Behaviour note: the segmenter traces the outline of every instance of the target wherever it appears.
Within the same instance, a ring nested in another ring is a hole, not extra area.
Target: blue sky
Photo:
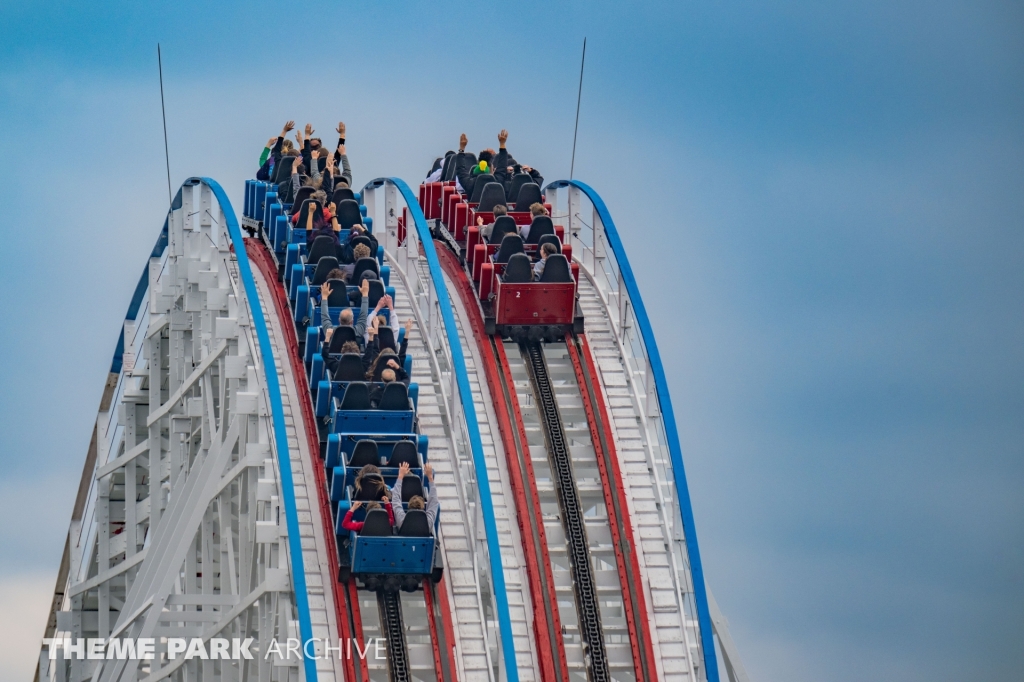
[[[465,130],[474,149],[493,145],[498,129],[510,129],[509,149],[553,180],[568,175],[581,41],[589,38],[575,174],[601,192],[619,226],[656,329],[677,413],[706,571],[754,681],[1019,679],[1024,659],[1024,167],[1024,8],[1012,2],[820,2],[776,3],[521,3],[510,7],[464,3],[173,3],[4,3],[0,9],[0,232],[4,236],[0,274],[0,466],[0,682],[30,674],[98,401],[121,319],[167,206],[154,43],[163,43],[172,180],[210,174],[237,200],[265,142],[288,118],[311,122],[327,140],[338,119],[346,120],[357,184],[387,173],[415,182]]]

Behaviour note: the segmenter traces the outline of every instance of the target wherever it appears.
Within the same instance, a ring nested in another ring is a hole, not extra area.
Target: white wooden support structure
[[[50,638],[73,644],[78,639],[155,639],[155,657],[151,660],[49,658],[44,646],[38,678],[56,682],[162,680],[258,680],[268,682],[298,682],[307,676],[299,658],[283,661],[264,657],[272,641],[298,635],[295,584],[289,547],[281,468],[289,453],[278,453],[260,349],[223,210],[209,185],[194,178],[183,186],[167,219],[165,249],[151,257],[134,319],[125,323],[123,362],[108,382],[70,532],[64,583],[57,586]],[[168,657],[167,638],[200,638],[208,648],[212,638],[251,640],[250,658],[213,659]],[[317,677],[340,682],[329,668]]]

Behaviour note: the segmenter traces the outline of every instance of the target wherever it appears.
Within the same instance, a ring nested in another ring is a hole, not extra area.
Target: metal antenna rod
[[[167,175],[167,181],[169,205],[173,203],[171,187],[171,181],[169,165],[169,159],[168,142],[166,120],[166,114],[164,100],[164,93],[162,73],[162,60],[160,46],[158,42],[158,64],[160,84],[161,103],[163,122],[163,129],[165,145],[165,156]]]
[[[570,175],[571,180],[573,176],[576,142],[578,129],[578,125],[580,106],[582,86],[584,67],[585,63],[586,41],[586,37],[584,37],[583,50],[581,62],[581,68],[579,84],[577,107],[576,118],[574,132],[574,137]]]

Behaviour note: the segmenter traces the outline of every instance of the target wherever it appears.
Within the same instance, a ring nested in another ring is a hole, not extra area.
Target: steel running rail
[[[285,422],[281,389],[265,316],[259,301],[259,295],[250,265],[243,236],[231,204],[225,192],[217,182],[207,177],[198,178],[213,191],[223,212],[236,257],[239,274],[243,284],[258,338],[273,419],[275,439],[288,534],[289,554],[292,567],[292,577],[300,634],[303,642],[309,642],[313,636],[301,541],[290,454]],[[305,682],[317,682],[316,660],[308,656],[303,656]]]
[[[442,270],[430,231],[416,197],[405,182],[398,178],[379,178],[367,183],[363,190],[389,185],[399,190],[408,209],[408,214],[417,232],[429,270],[434,290],[440,294],[437,298],[445,334],[449,347],[463,415],[465,419],[476,476],[480,508],[483,516],[491,578],[493,585],[492,596],[494,600],[501,644],[500,649],[507,682],[519,682],[509,606],[501,558],[496,519],[491,499],[491,493],[483,447],[464,355],[458,336],[458,329]]]
[[[670,456],[685,538],[697,614],[701,648],[708,682],[720,682],[713,633],[713,629],[691,503],[677,429],[666,377],[651,324],[624,248],[608,209],[599,194],[589,186],[577,180],[558,180],[545,186],[545,193],[569,187],[570,201],[569,233],[580,220],[574,214],[572,190],[582,191],[592,203],[595,213],[600,219],[608,246],[611,250],[618,270],[620,290],[624,288],[628,303],[632,307],[653,380],[653,391],[647,386],[649,399],[653,395],[659,406]],[[627,316],[626,300],[619,299],[620,321]],[[582,262],[585,254],[580,248],[577,258]],[[599,258],[596,249],[592,255]]]

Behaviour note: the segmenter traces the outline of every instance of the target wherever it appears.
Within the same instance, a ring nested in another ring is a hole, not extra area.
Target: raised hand
[[[318,159],[320,154],[319,150],[315,149],[312,149],[310,153],[313,160],[317,160]]]
[[[429,481],[433,483],[433,466],[428,463],[426,463],[423,468],[425,474]]]
[[[295,138],[298,144],[298,147],[301,148],[303,144],[303,136],[301,132],[302,131],[296,131],[295,136]]]
[[[363,503],[362,501],[354,501],[352,505],[351,510],[354,511],[361,507]]]
[[[400,466],[398,471],[397,478],[399,480],[403,480],[404,476],[408,474],[410,470],[410,466],[408,462],[403,462]]]
[[[324,300],[328,300],[332,293],[332,289],[329,283],[325,283],[321,285],[321,295]]]
[[[459,149],[460,152],[464,152],[465,149],[468,143],[468,139],[465,133],[460,134]]]
[[[504,147],[506,142],[508,138],[508,130],[502,129],[498,135],[498,140],[501,147]]]
[[[368,296],[369,290],[369,279],[364,279],[359,286],[359,290],[362,296]]]
[[[344,123],[339,121],[337,128],[336,126],[336,131],[340,137],[344,138],[345,136],[346,127]]]
[[[482,216],[477,216],[476,221],[477,226],[483,226],[484,224],[484,220]]]
[[[411,317],[405,320],[404,326],[407,338],[410,333],[413,327],[413,321]]]
[[[336,216],[337,212],[336,205],[334,202],[331,202],[328,207],[329,212],[333,215],[331,216]]]
[[[340,155],[346,155],[346,147],[344,144],[340,144],[337,149],[337,153]]]
[[[308,138],[311,137],[314,131],[311,125],[312,124],[307,123],[304,128],[305,132],[305,136]]]
[[[277,138],[275,137],[271,137],[268,141],[266,145],[267,148],[271,148],[276,144]]]
[[[283,128],[282,132],[281,137],[284,137],[290,131],[295,128],[295,122],[292,120],[287,121]]]

